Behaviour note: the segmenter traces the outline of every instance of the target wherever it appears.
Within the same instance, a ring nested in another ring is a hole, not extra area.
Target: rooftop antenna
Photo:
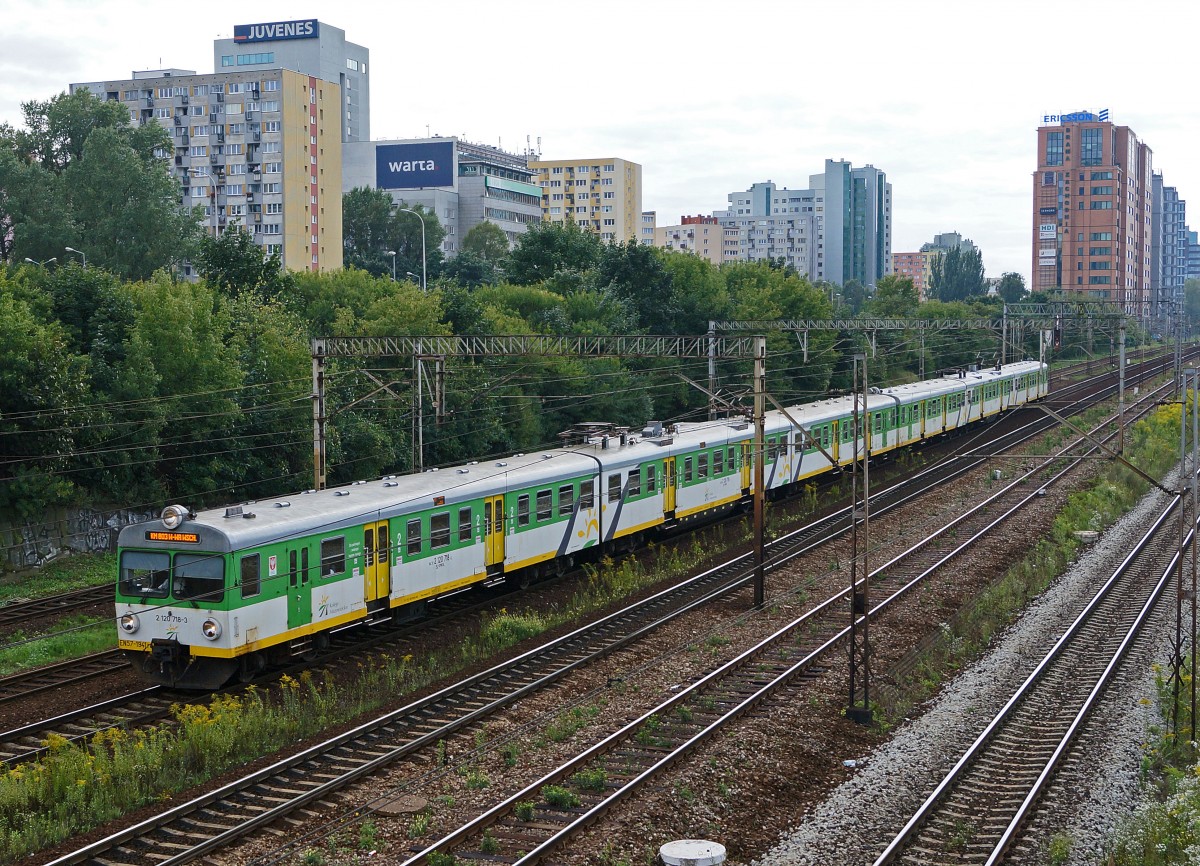
[[[427,122],[426,126],[427,128],[427,138],[430,137],[430,126]]]

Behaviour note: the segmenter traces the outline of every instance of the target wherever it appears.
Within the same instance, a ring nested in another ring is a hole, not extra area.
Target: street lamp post
[[[87,258],[85,252],[69,247],[65,247],[65,251],[77,254],[82,257],[82,266],[85,270],[87,266]]]
[[[406,276],[410,277],[419,284],[421,280],[420,276],[412,272],[406,271]]]
[[[392,275],[393,282],[396,282],[396,260],[397,252],[393,250],[388,250],[384,252],[391,257],[391,261]]]
[[[36,261],[28,257],[23,260],[28,263],[42,267],[44,267],[49,264],[57,261],[57,257],[52,257],[46,260]]]
[[[425,228],[425,224],[423,216],[419,211],[407,208],[398,208],[398,210],[411,213],[417,216],[421,224],[422,254],[422,272],[421,287],[422,291],[427,290],[426,246]]]

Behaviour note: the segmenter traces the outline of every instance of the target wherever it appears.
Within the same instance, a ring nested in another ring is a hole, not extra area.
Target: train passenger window
[[[652,463],[646,466],[646,493],[653,493],[657,490],[656,465]]]
[[[529,525],[530,519],[530,499],[529,495],[523,495],[518,498],[517,516],[519,526],[525,526]]]
[[[326,577],[345,573],[345,547],[344,536],[331,539],[326,539],[321,542],[321,575]]]
[[[536,494],[536,519],[539,521],[549,520],[553,514],[552,491],[548,489],[540,491]]]
[[[690,457],[685,458],[684,465],[684,483],[690,483],[693,479],[693,458],[689,456]]]
[[[828,449],[830,445],[830,429],[829,425],[826,425],[821,428],[821,439],[822,447]]]
[[[883,413],[875,413],[873,417],[873,428],[875,433],[880,433],[882,429],[882,423]]]
[[[169,585],[169,554],[161,552],[124,551],[121,556],[120,569],[119,590],[122,595],[162,598],[167,597]]]
[[[713,472],[714,476],[721,476],[724,472],[724,460],[723,462],[724,452],[722,449],[716,449],[713,454]]]
[[[450,543],[450,516],[448,512],[433,514],[430,519],[430,549],[436,549],[448,547]]]
[[[619,473],[615,473],[608,476],[608,502],[614,502],[619,501],[621,497],[621,490],[622,488],[621,477]]]
[[[628,483],[628,497],[637,496],[641,494],[641,473],[640,469],[632,469],[629,474]]]
[[[254,554],[242,557],[240,565],[241,581],[241,595],[243,599],[259,595],[261,590],[260,575],[260,554]]]
[[[560,487],[558,493],[558,513],[560,517],[565,516],[569,516],[573,510],[573,486],[568,484]]]
[[[730,471],[733,471],[735,467],[735,450],[732,446],[727,449],[727,463]]]
[[[707,479],[708,475],[708,455],[706,452],[700,454],[698,458],[698,477],[701,481]]]
[[[580,483],[580,495],[579,504],[581,509],[590,509],[595,507],[595,501],[594,490],[595,482],[589,479]]]
[[[473,520],[472,509],[469,507],[459,509],[458,516],[458,541],[461,543],[471,543],[473,536]]]
[[[406,555],[412,557],[420,554],[422,550],[422,523],[420,517],[406,521]]]
[[[222,602],[224,590],[224,558],[218,555],[208,554],[176,554],[174,561],[173,594],[178,599],[199,599],[208,605]]]

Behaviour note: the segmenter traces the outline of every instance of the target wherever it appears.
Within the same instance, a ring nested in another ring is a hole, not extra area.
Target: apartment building
[[[911,278],[919,298],[922,302],[928,299],[928,290],[930,286],[932,270],[932,262],[938,251],[897,252],[892,254],[892,273]]]
[[[574,221],[580,227],[598,234],[603,241],[618,242],[641,239],[642,193],[642,167],[638,164],[618,157],[562,160],[529,160],[529,168],[536,173],[537,183],[541,186],[543,219],[548,222]]]
[[[293,70],[275,69],[198,74],[191,70],[167,69],[132,73],[129,79],[69,85],[72,93],[84,87],[104,100],[121,102],[128,110],[131,124],[159,123],[169,133],[173,147],[160,153],[179,185],[181,206],[203,209],[205,227],[214,236],[235,222],[242,224],[267,252],[280,252],[284,267],[293,270],[332,270],[342,268],[342,149],[340,125],[340,93],[338,85]]]

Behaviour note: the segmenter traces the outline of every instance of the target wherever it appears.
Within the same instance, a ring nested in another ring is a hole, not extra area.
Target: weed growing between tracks
[[[1113,463],[1097,476],[1086,490],[1072,494],[1054,521],[1050,534],[1032,546],[1026,556],[963,608],[944,626],[941,634],[920,651],[914,666],[896,685],[877,691],[884,721],[901,720],[912,708],[936,692],[945,676],[950,675],[986,648],[994,635],[1014,621],[1026,604],[1066,570],[1081,544],[1074,532],[1085,530],[1100,531],[1115,522],[1148,490],[1150,484],[1122,463]],[[1177,461],[1181,407],[1176,404],[1160,408],[1128,431],[1124,457],[1153,477],[1162,477]],[[1091,410],[1098,416],[1108,410]]]

